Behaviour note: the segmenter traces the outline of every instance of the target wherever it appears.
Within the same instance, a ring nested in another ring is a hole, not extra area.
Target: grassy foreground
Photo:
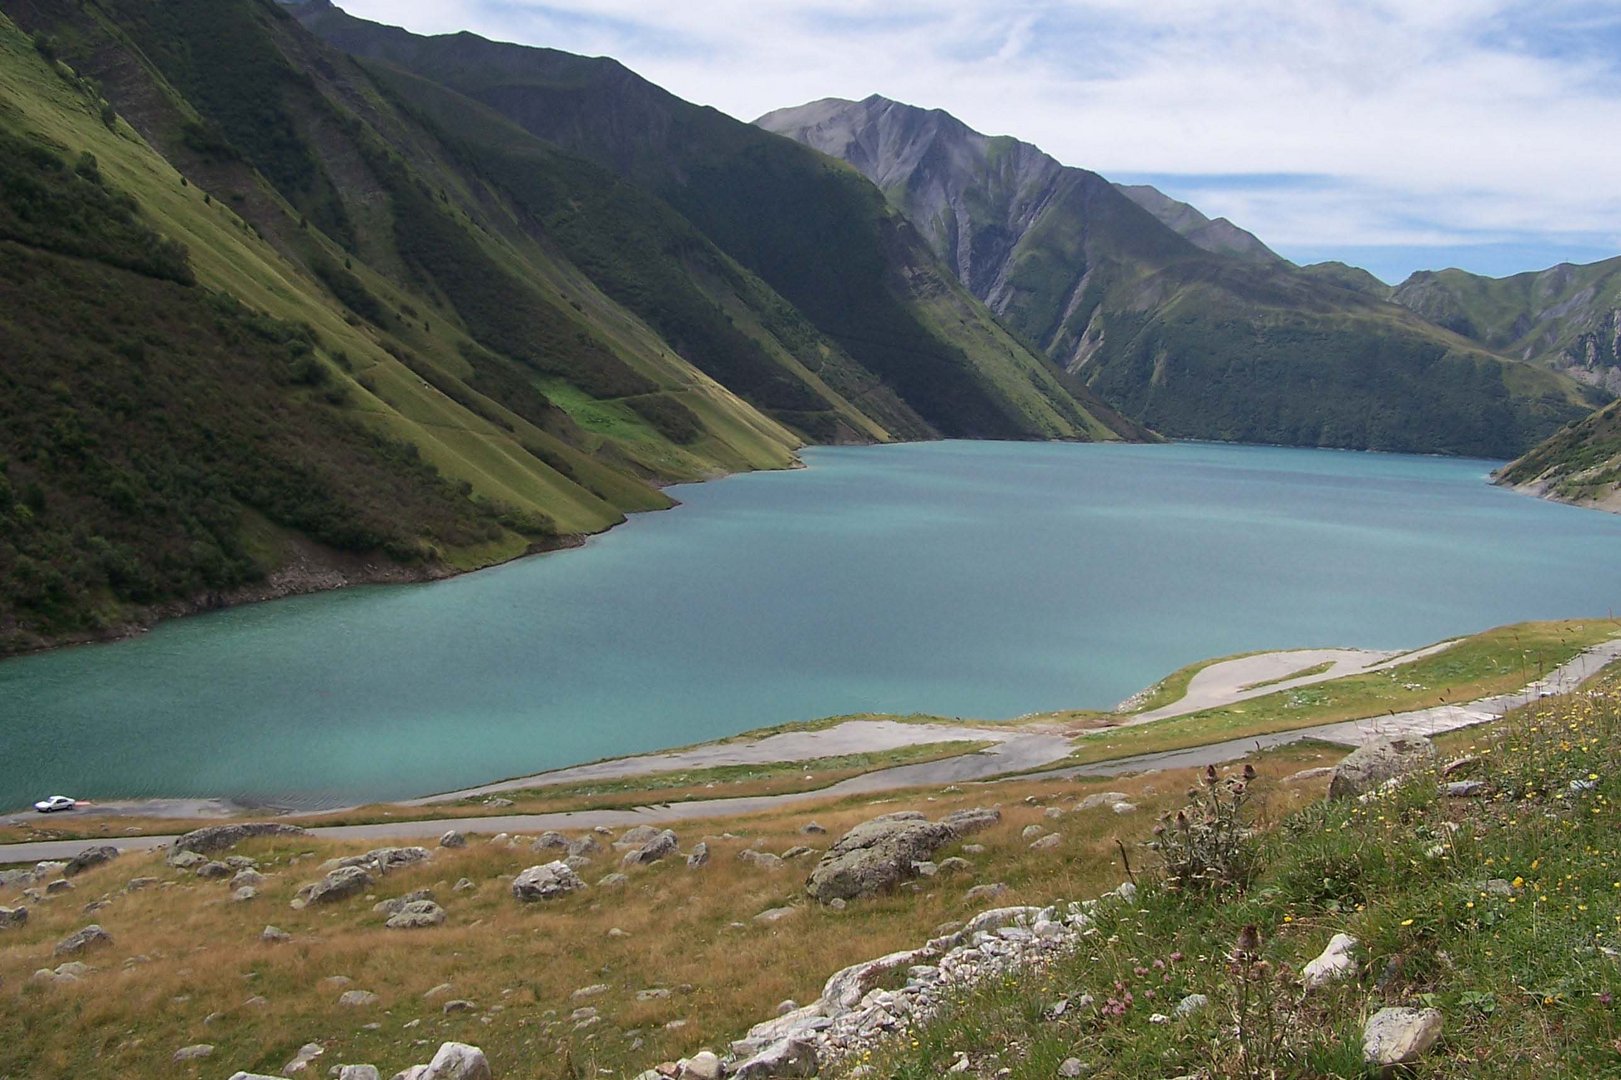
[[[1416,1077],[1621,1076],[1621,834],[1616,807],[1621,800],[1621,682],[1611,677],[1581,693],[1535,704],[1456,747],[1473,761],[1452,774],[1484,783],[1478,798],[1449,798],[1438,791],[1438,771],[1423,772],[1369,802],[1322,802],[1300,810],[1249,842],[1259,871],[1249,884],[1213,895],[1174,890],[1145,876],[1135,905],[1112,910],[1083,948],[1046,970],[982,987],[875,1061],[872,1075],[900,1078],[936,1077],[966,1054],[968,1076],[1054,1077],[1065,1060],[1076,1058],[1080,1075],[1104,1078],[1362,1076],[1361,1033],[1366,1017],[1387,1004],[1439,1008],[1444,1018],[1443,1042],[1408,1074]],[[1352,977],[1318,991],[1302,991],[1296,974],[1340,931],[1358,940]],[[1235,964],[1230,956],[1246,925],[1258,930],[1260,963]],[[1194,993],[1208,996],[1209,1005],[1183,1018],[1175,1005]],[[1069,1002],[1061,1017],[1051,1018],[1058,1001]]]

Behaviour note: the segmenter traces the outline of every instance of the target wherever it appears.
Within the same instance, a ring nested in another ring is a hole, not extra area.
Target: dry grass
[[[26,928],[0,932],[0,1077],[217,1076],[239,1069],[277,1073],[305,1041],[325,1043],[319,1073],[338,1062],[375,1062],[386,1074],[429,1057],[439,1042],[453,1037],[483,1046],[500,1076],[581,1077],[630,1071],[710,1045],[718,1050],[785,999],[812,1001],[829,973],[846,964],[919,943],[939,925],[975,913],[963,894],[970,884],[1001,880],[1011,887],[999,904],[1091,896],[1121,879],[1115,836],[1139,840],[1157,812],[1179,798],[1190,776],[1162,772],[1129,780],[1010,782],[803,806],[767,816],[689,824],[680,830],[683,849],[708,836],[713,856],[706,867],[691,871],[679,859],[631,871],[622,889],[595,886],[552,904],[520,905],[508,892],[507,877],[550,856],[475,839],[463,850],[438,850],[430,863],[393,872],[372,891],[377,900],[428,886],[449,911],[445,927],[389,932],[367,899],[295,912],[287,903],[327,856],[363,850],[354,844],[243,845],[271,877],[256,901],[231,903],[226,882],[198,880],[150,856],[130,855],[76,878],[76,890],[35,905]],[[747,844],[778,853],[801,842],[824,847],[843,830],[878,813],[913,807],[935,816],[963,806],[1001,804],[1004,821],[967,841],[982,845],[972,875],[943,875],[837,912],[806,904],[802,887],[810,856],[770,872],[736,859]],[[60,938],[94,920],[113,934],[114,946],[86,959],[96,970],[77,986],[36,986],[27,982]],[[1105,787],[1128,792],[1142,811],[1122,818],[1100,809],[1047,820],[1043,812]],[[444,982],[479,1011],[447,1017],[422,994]],[[1273,754],[1266,770],[1276,776],[1315,762],[1325,751],[1313,747]],[[1019,832],[1033,822],[1066,836],[1058,851],[1032,852]],[[212,1058],[189,1066],[170,1063],[174,1050],[199,1041],[217,1045]],[[381,1001],[357,1010],[335,1004],[345,988],[371,990]],[[753,922],[753,915],[779,905],[801,909],[775,926]],[[610,848],[582,876],[592,883],[618,867]],[[295,936],[287,945],[264,944],[258,936],[268,922]],[[124,895],[123,884],[140,875],[160,876],[164,884]],[[569,1014],[588,1004],[602,1020],[580,1029]],[[573,1001],[572,991],[601,982],[611,989],[587,1001]],[[1285,809],[1313,796],[1310,787],[1281,791]],[[803,836],[798,827],[814,818],[830,830],[827,836]],[[638,1002],[637,990],[667,988],[671,996]],[[112,903],[88,916],[82,905],[105,894]],[[478,883],[473,892],[450,891],[461,876]],[[322,982],[337,974],[353,980],[346,988]]]

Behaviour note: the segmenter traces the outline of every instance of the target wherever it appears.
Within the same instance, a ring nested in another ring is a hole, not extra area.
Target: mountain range
[[[164,613],[354,581],[433,577],[560,545],[671,501],[661,486],[742,469],[786,467],[801,444],[936,438],[1139,439],[1173,436],[1511,457],[1583,420],[1615,384],[1615,283],[1594,267],[1499,283],[1448,271],[1392,289],[1352,267],[1295,267],[1239,227],[1147,188],[1119,187],[1011,139],[979,136],[948,116],[883,100],[818,102],[745,123],[677,98],[612,61],[458,35],[424,37],[350,17],[323,0],[287,5],[265,0],[13,0],[0,21],[0,468],[0,653],[109,634]]]

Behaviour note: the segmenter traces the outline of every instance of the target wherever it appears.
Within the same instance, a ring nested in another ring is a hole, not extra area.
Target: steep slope
[[[1131,185],[1115,184],[1116,189],[1153,215],[1161,222],[1203,250],[1269,264],[1279,264],[1288,262],[1265,245],[1259,238],[1223,217],[1212,219],[1188,203],[1173,199],[1150,185]]]
[[[1613,393],[1621,392],[1621,257],[1585,265],[1561,264],[1546,270],[1495,279],[1456,269],[1417,272],[1396,288],[1393,299],[1432,321],[1503,354],[1545,365]]]
[[[1020,335],[1034,342],[1112,405],[1167,434],[1233,440],[1511,457],[1603,399],[1545,371],[1506,361],[1365,292],[1361,284],[1201,250],[1093,172],[1067,167],[1018,140],[981,136],[950,116],[873,97],[861,102],[827,100],[766,115],[758,123],[847,162],[874,181],[974,291]]]
[[[424,79],[486,105],[533,135],[593,161],[668,204],[715,244],[789,301],[860,366],[878,377],[938,432],[957,436],[1114,438],[1110,425],[1078,402],[1060,372],[1013,337],[941,266],[914,229],[857,175],[786,141],[670,95],[609,60],[491,42],[468,34],[426,38],[349,17],[322,1],[294,8],[305,25],[339,48],[372,61],[379,80],[425,108]]]
[[[269,3],[227,0],[187,5],[20,3],[8,7],[36,33],[32,42],[10,20],[0,20],[0,137],[6,141],[0,203],[0,335],[4,336],[0,569],[0,653],[112,631],[155,614],[356,580],[429,577],[509,558],[671,503],[650,481],[700,478],[727,469],[786,466],[800,439],[691,366],[665,341],[529,232],[499,191],[448,162],[431,134],[390,108],[374,87]],[[883,428],[847,406],[857,438],[882,437]],[[301,50],[317,75],[349,68],[350,82],[315,77],[290,62]],[[177,88],[189,82],[203,109]]]
[[[1494,474],[1496,482],[1513,487],[1526,493],[1572,504],[1621,513],[1621,401],[1597,411],[1584,420],[1573,423]]]

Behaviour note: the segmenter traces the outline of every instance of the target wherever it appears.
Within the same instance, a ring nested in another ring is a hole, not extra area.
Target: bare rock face
[[[927,821],[919,814],[905,813],[886,815],[854,827],[832,847],[811,872],[807,885],[807,893],[823,902],[867,896],[889,889],[916,876],[915,863],[927,860],[934,852],[960,835],[952,823]]]
[[[511,885],[514,896],[520,901],[529,902],[554,899],[585,887],[585,882],[565,863],[560,860],[528,868],[514,878]]]
[[[1334,769],[1329,788],[1329,799],[1351,798],[1372,790],[1392,779],[1428,765],[1436,758],[1436,750],[1428,738],[1416,735],[1403,735],[1377,739],[1365,744],[1341,761]]]
[[[72,877],[94,866],[108,862],[117,857],[120,853],[116,847],[109,845],[98,845],[86,849],[78,853],[63,867],[62,872],[65,877]]]
[[[282,823],[242,823],[205,827],[186,834],[177,839],[173,845],[173,852],[191,851],[204,854],[228,849],[247,839],[264,836],[307,836],[307,829]]]

